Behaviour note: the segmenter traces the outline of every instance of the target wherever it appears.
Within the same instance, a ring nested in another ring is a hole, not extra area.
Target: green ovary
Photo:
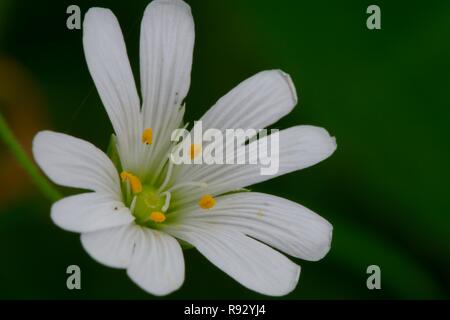
[[[160,195],[155,188],[149,186],[143,185],[142,187],[142,191],[136,195],[136,198],[134,206],[133,214],[136,218],[136,223],[146,226],[150,226],[154,227],[156,223],[164,222],[162,221],[158,221],[158,216],[163,217],[162,208],[165,202],[165,197]]]

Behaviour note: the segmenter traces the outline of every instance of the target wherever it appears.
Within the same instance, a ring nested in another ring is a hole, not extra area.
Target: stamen
[[[166,212],[168,209],[170,205],[171,195],[171,193],[169,192],[165,192],[160,195],[162,196],[166,196],[164,205],[163,206],[161,209],[163,212]]]
[[[126,200],[128,203],[130,198],[131,192],[130,187],[130,183],[126,183]]]
[[[136,204],[136,200],[137,198],[138,197],[134,196],[130,206],[130,210],[131,214],[133,214]]]
[[[155,211],[150,214],[149,219],[157,223],[160,223],[165,221],[166,219],[166,215],[165,217],[164,213],[157,211]]]
[[[142,186],[141,182],[138,177],[126,171],[123,171],[120,175],[122,182],[128,182],[131,187],[131,189],[134,194],[139,193],[142,191]]]
[[[191,144],[190,147],[190,159],[193,160],[195,158],[200,154],[201,150],[201,145],[199,144]]]
[[[166,187],[169,182],[172,175],[173,166],[173,162],[169,160],[169,166],[164,180],[160,187],[159,186],[158,192],[160,192]]]
[[[173,140],[171,148],[168,151],[166,155],[166,159],[173,165],[171,158],[172,153],[176,150],[182,146],[182,143],[178,143],[175,141],[178,141],[181,136],[186,134],[185,130],[178,130],[176,135]],[[156,174],[153,176],[152,183],[154,183],[157,179],[161,175],[166,163],[166,161],[161,161],[161,163],[157,169],[158,170],[155,170]],[[168,183],[167,173],[164,182]],[[160,187],[158,191],[160,192],[164,188]],[[183,128],[184,129],[188,126],[188,122]],[[169,177],[171,174],[171,170],[167,172],[170,173]],[[163,186],[165,187],[166,185]]]
[[[147,144],[147,145],[152,144],[153,137],[153,133],[152,128],[147,128],[143,131],[142,138],[142,143]]]
[[[210,209],[214,207],[216,203],[216,201],[211,195],[207,194],[203,196],[202,196],[198,203],[199,205],[202,209]]]

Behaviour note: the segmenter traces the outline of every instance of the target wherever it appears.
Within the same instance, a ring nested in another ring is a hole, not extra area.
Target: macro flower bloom
[[[86,13],[83,25],[83,44],[88,67],[115,132],[108,155],[90,143],[64,134],[47,131],[39,132],[34,139],[33,150],[36,161],[49,178],[59,185],[90,190],[89,192],[67,197],[53,204],[51,214],[53,221],[63,229],[80,233],[83,247],[97,261],[107,266],[126,269],[130,278],[143,289],[155,295],[169,294],[180,287],[184,280],[183,245],[193,246],[211,262],[246,287],[263,294],[277,296],[287,294],[295,288],[300,274],[300,267],[278,251],[294,257],[312,261],[322,259],[330,249],[332,226],[326,220],[299,204],[271,195],[253,192],[239,192],[245,187],[275,177],[259,174],[260,164],[208,165],[173,165],[168,158],[176,144],[170,140],[174,129],[183,127],[184,99],[189,89],[194,41],[194,24],[189,5],[180,0],[154,0],[146,8],[141,26],[140,53],[141,103],[128,59],[123,37],[117,19],[109,9],[92,8]],[[290,112],[297,103],[296,91],[289,76],[277,69],[258,73],[243,82],[219,100],[201,119],[204,127],[222,130],[229,128],[265,128]],[[336,147],[335,140],[322,128],[311,126],[296,126],[279,132],[279,170],[277,176],[314,165],[331,155]]]

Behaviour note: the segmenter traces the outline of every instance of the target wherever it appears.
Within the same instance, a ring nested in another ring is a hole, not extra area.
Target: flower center
[[[155,178],[151,181],[141,181],[137,175],[127,171],[123,171],[119,174],[122,181],[123,202],[129,207],[130,211],[135,218],[135,223],[144,226],[152,228],[158,228],[158,224],[163,223],[166,219],[167,212],[171,203],[171,198],[174,191],[179,192],[180,189],[193,188],[206,189],[207,183],[200,181],[184,181],[176,183],[171,182],[173,169],[173,164],[170,160],[169,153],[167,157],[167,162],[163,162],[156,172],[156,178],[165,173],[163,168],[168,164],[163,181],[158,188],[154,187]],[[203,209],[210,209],[215,206],[216,200],[210,194],[204,194],[198,201],[198,206]],[[148,145],[153,144],[153,132],[152,128],[145,128],[142,134],[142,143]],[[196,144],[192,144],[189,151],[191,160],[195,158],[201,153],[201,145]]]
[[[132,203],[132,213],[135,217],[136,223],[143,225],[158,223],[165,221],[166,217],[164,213],[164,208],[167,196],[167,195],[158,193],[156,189],[146,185],[142,185],[142,191],[135,196]]]
[[[167,188],[167,183],[170,178],[171,166],[169,166],[168,175],[163,183],[158,189],[150,185],[142,184],[139,178],[130,172],[123,171],[120,175],[123,184],[124,198],[125,202],[129,207],[132,214],[135,218],[135,222],[140,225],[152,228],[157,228],[159,224],[166,220],[166,213],[169,208],[173,191],[178,189],[189,188],[206,188],[207,184],[203,182],[186,182],[175,184]],[[198,206],[203,209],[210,209],[214,207],[216,203],[215,197],[205,193],[198,201]]]

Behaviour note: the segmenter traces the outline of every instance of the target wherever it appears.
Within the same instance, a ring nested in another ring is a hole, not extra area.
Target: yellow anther
[[[131,174],[125,171],[122,171],[120,175],[122,182],[124,182],[128,180],[130,178]]]
[[[200,154],[201,150],[201,145],[199,144],[191,144],[190,147],[190,158],[191,160],[195,158]]]
[[[203,196],[202,196],[198,203],[201,208],[206,209],[210,209],[214,207],[216,203],[216,201],[211,195],[207,194]]]
[[[142,143],[148,144],[146,145],[152,144],[153,137],[153,133],[152,128],[147,128],[143,131],[142,138]]]
[[[165,217],[164,213],[157,211],[151,212],[149,219],[157,223],[161,223],[165,221],[166,219],[166,215]]]
[[[142,190],[142,186],[141,182],[138,177],[126,171],[123,171],[120,175],[122,182],[129,182],[132,192],[136,194],[136,193],[140,193]]]

